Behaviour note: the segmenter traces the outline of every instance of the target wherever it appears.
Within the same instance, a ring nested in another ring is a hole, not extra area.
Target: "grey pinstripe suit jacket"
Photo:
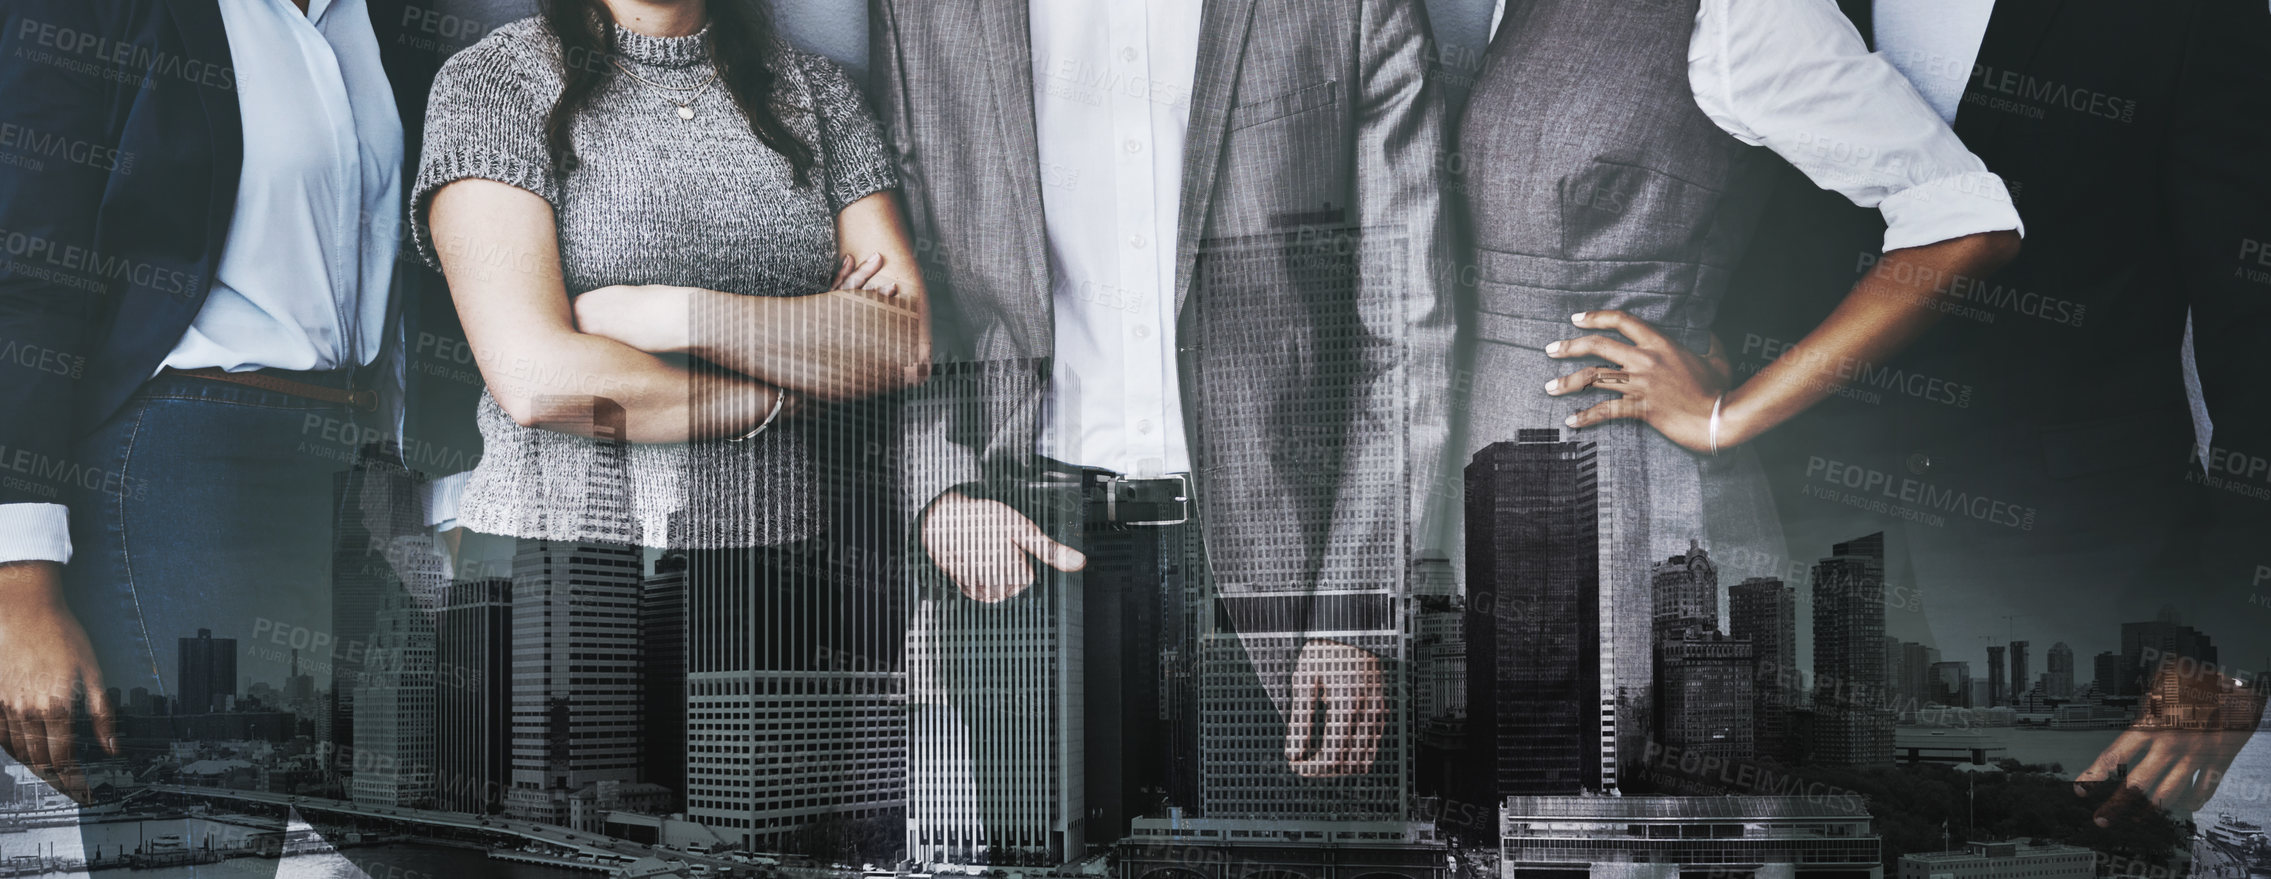
[[[1429,74],[1430,38],[1421,0],[1207,0],[1186,147],[1175,288],[1181,381],[1206,549],[1229,619],[1253,648],[1256,635],[1312,636],[1393,626],[1391,596],[1411,550],[1410,527],[1444,450],[1453,312],[1443,274],[1449,244],[1441,184],[1445,107]],[[983,489],[1020,480],[1032,461],[1038,411],[1054,343],[1035,128],[1027,0],[870,0],[872,91],[904,173],[904,193],[931,295],[937,348],[951,403],[913,407],[905,453],[908,501],[918,511],[947,488]]]

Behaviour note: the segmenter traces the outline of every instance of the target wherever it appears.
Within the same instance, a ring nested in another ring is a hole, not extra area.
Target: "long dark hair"
[[[815,159],[814,150],[783,123],[773,100],[776,84],[775,32],[766,0],[707,0],[711,51],[721,81],[761,142],[789,161],[797,186],[804,186]],[[572,121],[616,70],[610,60],[616,52],[613,15],[601,0],[542,0],[542,15],[561,44],[565,86],[546,119],[546,142],[555,167],[570,171],[579,164],[572,141]]]

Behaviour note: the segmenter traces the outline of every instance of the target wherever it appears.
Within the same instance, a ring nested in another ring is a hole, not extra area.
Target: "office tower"
[[[1817,722],[1814,754],[1817,762],[1832,765],[1881,765],[1891,762],[1892,714],[1884,703],[1888,685],[1883,661],[1885,541],[1881,532],[1833,546],[1831,554],[1813,567],[1815,707]]]
[[[1571,794],[1602,790],[1614,781],[1613,753],[1604,753],[1601,731],[1608,720],[1602,692],[1598,499],[1595,444],[1563,441],[1558,429],[1521,430],[1516,441],[1495,443],[1478,451],[1466,469],[1466,537],[1469,614],[1467,631],[1470,753],[1477,787],[1470,801],[1492,803],[1511,795]]]
[[[294,647],[291,651],[290,668],[282,693],[283,707],[302,719],[313,719],[317,712],[317,695],[314,676],[304,672],[299,649]]]
[[[687,555],[674,549],[658,558],[652,575],[643,580],[639,610],[643,706],[641,734],[645,742],[641,779],[670,790],[674,812],[685,811],[688,766],[686,649],[687,617]]]
[[[1718,581],[1716,567],[1695,540],[1689,540],[1689,552],[1649,566],[1654,607],[1651,643],[1718,631]]]
[[[1423,273],[1427,268],[1403,262],[1407,242],[1400,225],[1359,229],[1348,222],[1360,212],[1328,204],[1315,211],[1277,213],[1273,233],[1201,240],[1190,288],[1209,298],[1210,321],[1183,344],[1241,348],[1243,367],[1186,376],[1211,410],[1253,413],[1252,418],[1219,418],[1195,427],[1202,442],[1198,496],[1237,488],[1237,474],[1286,473],[1294,460],[1315,462],[1314,476],[1281,483],[1285,490],[1260,503],[1212,506],[1204,526],[1211,588],[1239,620],[1285,619],[1305,611],[1308,631],[1238,631],[1215,625],[1201,635],[1199,812],[1214,819],[1398,821],[1408,814],[1411,766],[1409,692],[1396,684],[1409,670],[1402,607],[1411,554],[1404,357],[1376,360],[1373,353],[1399,350],[1406,321],[1404,284],[1380,273],[1386,265]],[[1307,642],[1321,633],[1378,659],[1388,706],[1372,770],[1327,788],[1289,771],[1283,722],[1284,686]],[[1280,270],[1291,261],[1306,302],[1348,304],[1300,311],[1325,343],[1314,352],[1287,345],[1269,329],[1288,320]],[[1260,373],[1303,375],[1303,395],[1280,396],[1249,376]],[[1306,546],[1327,546],[1331,563],[1319,565]]]
[[[2048,698],[2062,700],[2073,698],[2075,678],[2074,656],[2072,648],[2064,642],[2057,642],[2048,650],[2046,659],[2047,673],[2045,684],[2045,693]]]
[[[440,587],[430,577],[439,571],[438,558],[421,547],[405,547],[396,541],[426,532],[418,474],[404,467],[392,443],[373,442],[360,447],[355,464],[333,476],[334,498],[330,636],[328,655],[313,658],[330,666],[330,701],[328,722],[318,733],[344,750],[355,747],[355,716],[361,669],[371,652],[373,632],[381,617],[405,592]],[[430,602],[433,596],[428,592],[418,596]]]
[[[349,797],[358,804],[397,807],[424,807],[432,804],[436,794],[437,724],[436,630],[430,604],[399,589],[385,598],[375,620],[354,686],[354,767]]]
[[[1759,756],[1785,761],[1791,758],[1791,713],[1801,701],[1797,656],[1795,591],[1780,580],[1753,576],[1729,589],[1729,632],[1732,637],[1748,640],[1753,644],[1754,672],[1752,717],[1754,749]]]
[[[1501,811],[1499,837],[1501,874],[1509,879],[1628,879],[1635,877],[1796,877],[1800,879],[1882,879],[1881,840],[1872,828],[1872,816],[1859,796],[1641,796],[1607,797],[1528,796],[1507,798]]]
[[[1911,710],[1930,700],[1932,691],[1932,666],[1941,660],[1938,650],[1916,642],[1901,642],[1896,690],[1903,710]]]
[[[2010,701],[2010,693],[2006,680],[2005,647],[1992,645],[1987,647],[1989,674],[1987,683],[1988,693],[1988,703],[1985,707],[1997,707],[2007,705]]]
[[[1691,633],[1659,642],[1658,654],[1656,718],[1661,729],[1658,740],[1667,748],[1728,760],[1745,760],[1754,756],[1753,690],[1756,664],[1753,643],[1710,631]]]
[[[512,581],[503,577],[452,583],[438,604],[436,650],[437,809],[486,815],[502,810],[504,793],[510,783],[512,608]]]
[[[687,815],[723,836],[756,850],[800,851],[804,841],[829,826],[904,833],[908,770],[905,680],[900,656],[906,630],[880,573],[854,567],[848,555],[810,546],[693,552],[681,563],[667,556],[648,586],[654,601],[683,582],[683,607],[656,626],[683,626],[684,760]]]
[[[1083,652],[1081,594],[1048,580],[999,605],[983,606],[963,598],[924,565],[910,563],[907,576],[925,589],[906,643],[910,734],[907,853],[914,861],[966,863],[1061,862],[1087,849],[1082,833],[1087,812],[1078,746],[1085,741],[1082,695],[1077,684]],[[1011,419],[1017,402],[1034,398],[1050,364],[1039,360],[941,363],[907,405],[913,423],[927,423],[954,414],[989,424]],[[942,442],[916,441],[903,452],[910,479],[955,468],[962,455]],[[1056,534],[1069,525],[1036,492],[1014,492],[1004,501],[1039,514],[1036,523]]]
[[[1415,716],[1422,721],[1463,717],[1467,706],[1466,677],[1465,605],[1457,593],[1457,585],[1448,559],[1438,556],[1416,559],[1412,576],[1413,683]]]
[[[644,562],[639,548],[622,543],[561,541],[522,538],[512,559],[511,764],[505,810],[514,817],[565,826],[597,824],[574,804],[639,781],[642,709],[638,611]],[[609,399],[584,397],[545,397],[538,400],[537,427],[592,437],[598,451],[588,473],[577,482],[588,494],[572,515],[582,517],[581,534],[628,534],[630,518],[624,409]]]
[[[2093,684],[2100,698],[2120,695],[2127,679],[2127,670],[2131,667],[2126,658],[2121,654],[2110,651],[2098,653],[2093,659]]]
[[[2125,623],[2122,627],[2122,651],[2125,667],[2120,696],[2173,695],[2160,692],[2176,686],[2176,677],[2152,674],[2162,660],[2182,658],[2205,664],[2217,664],[2217,651],[2211,638],[2196,628],[2182,624],[2173,607],[2163,608],[2154,621]]]
[[[187,715],[224,711],[237,694],[237,643],[235,639],[214,639],[210,629],[200,628],[195,638],[178,638],[178,697],[173,713]]]
[[[2017,705],[2026,694],[2031,683],[2028,641],[2013,641],[2009,643],[2010,675],[2009,682],[2011,703]]]
[[[1971,695],[1973,684],[1969,663],[1962,661],[1942,661],[1931,664],[1931,685],[1925,700],[1946,707],[1972,707]]]

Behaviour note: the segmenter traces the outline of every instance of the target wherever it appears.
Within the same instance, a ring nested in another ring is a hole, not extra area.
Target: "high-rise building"
[[[400,807],[424,807],[432,804],[436,796],[437,722],[436,630],[434,617],[427,602],[399,589],[385,599],[372,628],[354,687],[354,771],[350,786],[350,798],[358,804]]]
[[[1282,319],[1283,298],[1274,268],[1291,258],[1301,265],[1297,282],[1316,302],[1350,302],[1352,307],[1315,310],[1303,318],[1347,350],[1315,359],[1286,346],[1252,345],[1246,357],[1251,369],[1302,372],[1307,386],[1322,392],[1297,399],[1274,396],[1239,370],[1188,376],[1212,407],[1273,414],[1241,427],[1215,422],[1201,432],[1215,436],[1196,490],[1203,503],[1212,474],[1284,472],[1287,438],[1331,435],[1329,454],[1295,453],[1332,464],[1316,478],[1287,481],[1265,506],[1219,505],[1205,525],[1209,586],[1232,619],[1284,618],[1277,608],[1307,607],[1307,632],[1246,630],[1213,625],[1197,637],[1201,646],[1199,812],[1212,819],[1396,821],[1409,812],[1411,762],[1409,692],[1392,684],[1408,672],[1408,643],[1402,606],[1411,555],[1408,510],[1403,502],[1351,502],[1350,498],[1407,498],[1403,382],[1391,371],[1377,374],[1356,351],[1377,345],[1400,346],[1404,295],[1375,270],[1408,254],[1400,226],[1358,228],[1347,223],[1352,211],[1326,204],[1317,212],[1277,214],[1273,232],[1202,240],[1191,287],[1214,299],[1210,313],[1225,326],[1264,326]],[[1288,769],[1279,682],[1291,681],[1296,660],[1318,634],[1373,655],[1387,679],[1387,713],[1371,771],[1345,779],[1328,792]],[[1329,540],[1331,563],[1320,566],[1306,548]],[[1292,444],[1324,452],[1304,438]],[[1225,478],[1215,492],[1238,485]],[[1358,395],[1337,389],[1370,388]]]
[[[312,658],[331,667],[328,723],[318,729],[319,735],[349,753],[355,753],[356,709],[361,670],[371,651],[373,634],[381,614],[396,606],[407,590],[436,583],[405,584],[405,572],[414,571],[410,579],[439,570],[430,554],[414,559],[394,540],[426,531],[418,475],[404,466],[390,443],[365,443],[353,466],[334,475],[331,569],[331,645],[329,655]]]
[[[906,644],[910,735],[907,856],[918,863],[1059,863],[1087,850],[1081,745],[1086,739],[1083,698],[1078,686],[1084,615],[1079,592],[1043,584],[997,605],[982,606],[954,595],[945,583],[918,605]],[[918,422],[955,416],[977,420],[1004,418],[1016,402],[1033,398],[1051,366],[1046,360],[937,363],[921,390],[908,402],[909,418]],[[937,444],[914,443],[907,449],[905,467],[916,473],[943,472],[955,466],[956,452]],[[1057,534],[1070,525],[1051,516],[1061,510],[1029,491],[1003,500],[1037,515],[1037,524]],[[696,658],[694,695],[704,696]],[[918,580],[928,573],[917,565],[908,576]]]
[[[1422,721],[1464,717],[1467,707],[1465,609],[1448,559],[1438,556],[1416,560],[1412,577],[1413,685],[1416,717]]]
[[[237,641],[231,638],[214,638],[210,629],[200,628],[195,638],[178,638],[178,696],[173,709],[175,714],[200,714],[226,710],[237,693]]]
[[[687,555],[682,551],[671,551],[656,559],[654,573],[643,581],[639,609],[643,719],[641,731],[645,743],[641,779],[669,790],[674,812],[686,811],[688,750],[687,651]]]
[[[1466,469],[1466,496],[1470,759],[1476,760],[1474,801],[1493,802],[1510,795],[1573,794],[1615,785],[1615,750],[1605,749],[1602,730],[1613,722],[1613,703],[1603,695],[1601,597],[1595,444],[1562,440],[1559,429],[1521,430],[1516,441],[1492,444],[1478,452]]]
[[[1750,641],[1753,646],[1754,672],[1752,717],[1754,748],[1759,756],[1785,761],[1791,758],[1791,712],[1800,704],[1802,694],[1798,682],[1795,591],[1778,578],[1751,577],[1729,589],[1729,631],[1733,637]]]
[[[681,573],[669,559],[649,583],[649,601],[660,602],[682,575],[684,607],[669,620],[649,619],[658,628],[683,625],[683,694],[687,815],[720,835],[755,850],[799,851],[821,825],[904,833],[908,777],[907,699],[901,649],[907,630],[896,622],[900,606],[874,572],[852,567],[851,556],[808,547],[691,552]]]
[[[1971,707],[1973,682],[1969,663],[1962,661],[1942,661],[1933,663],[1931,667],[1931,684],[1925,701],[1948,707]]]
[[[1669,640],[1718,631],[1718,578],[1716,566],[1695,540],[1690,540],[1688,552],[1651,565],[1650,572],[1654,608],[1651,643],[1657,644]]]
[[[510,783],[512,607],[512,581],[503,577],[452,583],[439,603],[436,619],[436,808],[473,814],[487,814],[502,810],[504,793]]]
[[[1904,710],[1912,710],[1931,699],[1933,680],[1932,667],[1941,660],[1939,650],[1917,642],[1901,642],[1896,691]]]
[[[1711,631],[1668,638],[1658,645],[1656,718],[1661,729],[1658,740],[1667,748],[1733,761],[1754,757],[1753,693],[1756,665],[1753,643]]]
[[[2003,646],[1991,645],[1987,647],[1989,674],[1987,683],[1988,693],[1988,703],[1985,707],[2000,707],[2010,703],[2010,691],[2007,683],[2005,658],[2006,652]]]
[[[2128,679],[2128,670],[2131,666],[2124,655],[2110,651],[2098,653],[2093,659],[2093,684],[2100,697],[2119,696]]]
[[[2118,694],[2132,696],[2155,695],[2179,685],[2176,676],[2156,676],[2152,673],[2162,659],[2180,658],[2206,665],[2217,664],[2217,650],[2209,636],[2194,627],[2182,624],[2173,608],[2164,608],[2154,621],[2125,623],[2122,627],[2122,655],[2125,662],[2124,679]]]
[[[2010,642],[2010,676],[2009,680],[2011,703],[2015,705],[2024,697],[2033,681],[2030,672],[2029,650],[2030,642],[2021,640]]]
[[[2047,674],[2045,690],[2047,698],[2062,700],[2071,699],[2074,695],[2075,675],[2074,654],[2072,648],[2064,642],[2055,642],[2046,655]]]
[[[1882,879],[1881,844],[1865,804],[1856,796],[1740,796],[1508,797],[1500,815],[1500,875],[1509,879],[1630,879],[1634,877],[1790,877],[1794,879]]]
[[[1815,761],[1832,765],[1881,765],[1891,763],[1893,711],[1888,710],[1884,642],[1885,554],[1884,535],[1880,532],[1833,546],[1831,555],[1817,563],[1812,570],[1814,597]]]
[[[643,719],[639,605],[644,565],[640,548],[621,543],[564,541],[520,538],[512,561],[511,786],[506,793],[506,812],[524,819],[567,826],[596,826],[597,817],[578,814],[576,802],[594,800],[593,792],[637,783],[642,760],[640,726]],[[590,472],[578,481],[588,494],[574,514],[584,518],[579,531],[585,534],[628,534],[631,513],[624,409],[605,398],[547,397],[539,400],[538,427],[592,437],[597,447]]]

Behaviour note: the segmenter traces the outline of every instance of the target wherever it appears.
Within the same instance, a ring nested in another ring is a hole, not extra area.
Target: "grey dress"
[[[603,84],[573,124],[578,167],[561,173],[550,160],[543,133],[545,119],[562,87],[562,52],[545,24],[535,17],[505,25],[447,62],[435,81],[411,209],[418,246],[428,262],[439,263],[425,213],[436,190],[461,178],[501,181],[544,197],[554,207],[568,295],[614,284],[656,284],[697,287],[742,295],[795,296],[825,291],[836,267],[835,216],[847,204],[898,184],[876,122],[856,87],[832,61],[777,43],[778,113],[817,156],[807,184],[795,182],[788,161],[757,139],[721,81],[700,94],[687,121],[656,90],[618,74]],[[610,449],[583,437],[518,425],[485,393],[477,414],[486,452],[466,485],[459,521],[472,531],[517,537],[704,548],[776,545],[812,537],[819,523],[812,448],[801,428],[784,422],[748,443],[713,441]],[[619,60],[655,83],[692,86],[711,78],[709,33],[657,39],[616,27]],[[606,377],[598,375],[584,392],[604,396]],[[496,260],[468,252],[469,261]]]
[[[1629,311],[1700,354],[1708,349],[1710,327],[1762,207],[1761,176],[1772,157],[1725,134],[1696,106],[1686,65],[1698,2],[1602,2],[1598,0],[1534,0],[1511,5],[1486,59],[1459,133],[1478,275],[1475,376],[1466,453],[1519,436],[1517,431],[1560,429],[1566,416],[1617,395],[1598,389],[1558,398],[1543,393],[1546,382],[1587,364],[1547,358],[1546,344],[1587,334],[1569,321],[1575,312],[1613,308]],[[1615,654],[1640,660],[1623,664],[1613,687],[1628,694],[1648,692],[1649,563],[1684,554],[1691,540],[1702,539],[1722,569],[1734,575],[1780,570],[1787,550],[1763,475],[1746,449],[1709,457],[1685,450],[1640,421],[1619,420],[1564,435],[1598,445],[1601,584],[1621,610],[1610,638]],[[1645,723],[1623,725],[1619,737],[1645,734]]]

